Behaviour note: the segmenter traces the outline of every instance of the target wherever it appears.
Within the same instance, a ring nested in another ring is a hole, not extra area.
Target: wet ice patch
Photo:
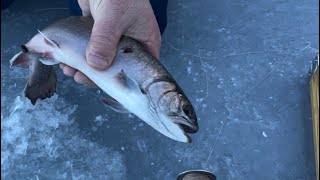
[[[220,77],[218,81],[218,83],[217,87],[220,89],[222,89],[224,86],[224,79]]]
[[[142,152],[147,152],[148,150],[147,146],[145,141],[143,140],[138,139],[137,141],[137,145],[141,153]]]
[[[220,28],[219,29],[218,27],[217,32],[221,32],[219,33],[226,31],[226,28],[222,27]]]
[[[241,78],[237,77],[231,77],[230,80],[231,78],[231,82],[234,87],[240,88],[241,86],[239,82],[240,82],[239,79]]]
[[[265,132],[264,130],[262,133],[262,134],[265,138],[268,137],[266,133]]]
[[[191,64],[193,64],[191,60],[188,60],[187,72],[190,76],[192,73],[192,69],[193,65]]]
[[[2,110],[7,112],[1,114],[1,130],[2,134],[1,139],[1,177],[5,179],[19,179],[23,178],[28,179],[123,179],[125,175],[126,169],[123,162],[123,156],[118,152],[90,141],[82,135],[71,117],[72,113],[77,109],[77,106],[68,105],[63,99],[56,96],[44,101],[38,101],[35,107],[26,98],[17,97],[12,106],[9,98],[7,98],[2,93],[1,97],[7,101],[6,106],[2,105]]]
[[[192,73],[192,69],[191,71],[192,66],[188,66],[187,69],[187,73],[190,74]]]
[[[108,121],[108,116],[107,115],[101,116],[103,115],[100,115],[96,117],[94,121],[96,125],[97,126],[99,126],[104,125],[102,124]]]
[[[216,67],[210,64],[209,63],[204,61],[204,62],[201,63],[201,67],[204,72],[214,73],[216,71]]]
[[[94,119],[94,126],[91,128],[93,132],[97,132],[98,128],[99,127],[103,125],[104,123],[108,121],[108,115],[103,115],[105,116],[99,115]]]
[[[128,118],[132,119],[135,118],[134,114],[130,113],[128,114]]]
[[[208,169],[209,170],[214,173],[217,177],[220,177],[220,179],[243,179],[242,176],[241,172],[239,169],[238,164],[234,162],[234,158],[232,155],[228,154],[223,154],[216,158],[216,159],[215,163],[213,163],[209,164]]]

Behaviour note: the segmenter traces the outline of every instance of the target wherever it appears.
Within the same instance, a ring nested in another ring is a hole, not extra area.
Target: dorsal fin
[[[41,35],[42,35],[46,43],[50,45],[51,46],[58,48],[59,48],[58,44],[57,44],[51,40],[43,33],[38,29],[38,31],[40,34]]]

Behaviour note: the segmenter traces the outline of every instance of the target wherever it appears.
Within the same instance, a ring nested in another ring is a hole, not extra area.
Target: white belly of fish
[[[64,63],[82,72],[106,93],[110,96],[116,100],[129,111],[134,114],[149,125],[164,135],[168,137],[177,141],[183,142],[187,142],[188,139],[182,130],[178,125],[174,123],[165,115],[161,113],[157,113],[156,110],[151,108],[147,96],[140,92],[126,88],[121,83],[117,82],[116,75],[122,70],[111,67],[104,71],[100,71],[96,70],[89,66],[84,58],[77,55],[73,53],[65,53],[59,52],[64,58],[60,58]],[[68,58],[65,54],[69,54]],[[72,60],[77,60],[76,62]],[[69,56],[72,54],[72,57]]]

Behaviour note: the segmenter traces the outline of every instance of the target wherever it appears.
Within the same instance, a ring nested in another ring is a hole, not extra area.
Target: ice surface
[[[39,102],[34,107],[27,99],[19,96],[12,100],[13,102],[12,106],[2,106],[3,110],[9,110],[10,114],[5,116],[1,113],[1,130],[2,134],[1,139],[1,172],[1,177],[5,179],[19,179],[26,177],[37,179],[123,179],[127,170],[123,162],[123,156],[118,152],[106,147],[104,147],[85,138],[79,131],[71,116],[78,106],[70,105],[66,103],[56,95],[48,100]],[[8,99],[1,94],[1,98],[5,99],[9,105]]]
[[[119,114],[103,107],[96,97],[105,94],[101,91],[89,90],[73,82],[72,78],[62,76],[61,71],[57,71],[59,81],[57,93],[59,97],[43,101],[34,107],[22,97],[18,98],[25,84],[28,71],[17,68],[10,70],[8,60],[16,53],[20,51],[20,45],[29,39],[40,29],[57,18],[67,16],[67,0],[43,1],[30,0],[26,2],[16,0],[8,10],[2,11],[1,66],[1,114],[2,178],[7,179],[73,179],[132,179],[153,180],[174,179],[179,173],[193,169],[203,169],[211,171],[220,179],[315,179],[312,133],[306,72],[319,48],[318,37],[318,1],[291,1],[286,2],[266,1],[259,3],[252,1],[231,2],[227,1],[205,1],[201,3],[194,1],[169,1],[168,10],[168,25],[162,39],[161,52],[161,61],[177,81],[195,107],[198,118],[199,132],[192,136],[193,144],[181,144],[162,136],[132,114]],[[33,13],[36,9],[42,12]]]
[[[103,125],[104,122],[108,121],[108,116],[107,115],[101,116],[103,115],[100,115],[96,117],[94,121],[95,122],[97,126],[99,126]]]

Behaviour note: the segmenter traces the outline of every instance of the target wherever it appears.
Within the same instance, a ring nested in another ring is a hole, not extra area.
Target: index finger
[[[89,0],[78,0],[78,3],[82,11],[83,16],[91,16],[90,5]]]

